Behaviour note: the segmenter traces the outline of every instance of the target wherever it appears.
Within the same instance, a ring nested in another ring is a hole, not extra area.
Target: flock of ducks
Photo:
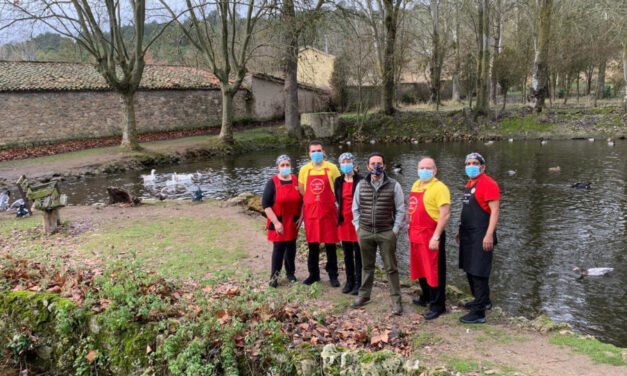
[[[615,145],[614,141],[610,138],[607,138],[607,145],[611,147]],[[491,146],[495,143],[492,139],[488,141],[483,144],[486,146]],[[541,139],[539,144],[544,145],[548,144],[548,140],[542,139]],[[513,144],[514,140],[514,139],[509,137],[508,142]],[[588,138],[589,143],[590,142],[595,142],[595,138]]]
[[[157,180],[164,176],[168,177],[163,188],[156,193],[155,197],[160,200],[166,200],[172,192],[187,192],[191,191],[193,193],[192,200],[193,202],[202,201],[203,192],[198,184],[203,178],[211,175],[211,169],[202,172],[198,171],[195,173],[186,173],[182,174],[174,172],[168,175],[169,174],[158,175],[155,169],[152,169],[150,174],[141,176],[144,185],[155,187]],[[196,184],[195,189],[191,186]]]

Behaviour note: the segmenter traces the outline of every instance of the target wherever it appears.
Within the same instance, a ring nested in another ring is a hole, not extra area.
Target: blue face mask
[[[418,172],[419,179],[423,181],[428,181],[432,179],[434,175],[434,174],[433,170],[427,169],[419,169]]]
[[[353,170],[354,168],[353,164],[341,164],[340,167],[341,172],[346,174],[350,174]]]
[[[323,153],[321,152],[315,152],[311,153],[311,160],[315,163],[319,163],[323,161]]]
[[[470,165],[465,167],[465,171],[467,175],[471,178],[475,178],[480,175],[480,168],[481,167],[477,166]]]
[[[381,165],[376,165],[371,171],[370,169],[370,174],[373,175],[377,175],[377,176],[382,174],[383,172],[383,166]]]
[[[285,167],[287,168],[280,168],[280,174],[281,176],[286,177],[290,175],[291,173],[291,168],[289,167]]]

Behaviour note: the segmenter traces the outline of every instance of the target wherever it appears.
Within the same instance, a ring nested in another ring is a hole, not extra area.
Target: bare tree
[[[490,4],[490,0],[481,0],[478,9],[478,44],[479,48],[478,59],[477,90],[477,101],[475,109],[475,116],[483,115],[487,115],[489,111],[490,79],[490,68],[489,64],[490,60],[490,19],[489,14]]]
[[[541,112],[545,104],[545,99],[549,93],[549,71],[548,67],[550,34],[553,0],[533,0],[536,4],[530,8],[530,22],[533,36],[534,46],[534,64],[531,91],[531,99],[530,106],[537,112]]]
[[[298,69],[299,37],[304,30],[306,28],[319,17],[321,9],[326,0],[317,0],[315,6],[309,7],[309,2],[296,3],[295,0],[283,0],[280,7],[281,17],[281,21],[283,28],[283,58],[285,109],[285,123],[288,134],[299,139],[301,135],[298,95],[298,81],[297,83]]]
[[[32,21],[43,25],[61,35],[72,39],[94,58],[96,68],[113,90],[121,96],[124,115],[122,146],[135,150],[140,149],[137,134],[134,96],[140,84],[145,66],[145,55],[151,45],[163,32],[165,26],[148,41],[143,37],[146,18],[146,0],[55,0],[19,1],[3,0],[7,8],[13,12],[14,16],[5,26]],[[132,36],[127,35],[132,28]]]
[[[172,18],[195,48],[201,52],[212,72],[219,81],[222,94],[222,118],[220,140],[227,144],[233,144],[233,126],[234,114],[233,99],[239,90],[247,72],[247,64],[250,60],[257,45],[254,37],[256,33],[259,21],[267,15],[272,9],[272,0],[205,0],[186,0],[182,9],[176,9],[170,0],[160,0]]]

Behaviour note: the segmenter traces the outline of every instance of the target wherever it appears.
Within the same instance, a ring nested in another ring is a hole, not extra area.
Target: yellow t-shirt
[[[303,186],[306,191],[307,180],[308,174],[311,169],[311,175],[315,176],[318,175],[323,175],[325,172],[325,168],[328,169],[328,176],[332,191],[334,191],[334,185],[335,179],[341,176],[340,172],[336,165],[327,161],[323,161],[322,167],[319,169],[315,169],[312,162],[309,163],[302,167],[299,172],[298,179],[299,183],[303,185]]]
[[[450,192],[447,186],[443,183],[435,178],[432,178],[431,181],[424,186],[420,187],[421,180],[417,180],[412,187],[411,192],[421,192],[427,190],[423,197],[423,201],[426,211],[433,220],[437,222],[439,218],[439,208],[443,205],[450,204]]]

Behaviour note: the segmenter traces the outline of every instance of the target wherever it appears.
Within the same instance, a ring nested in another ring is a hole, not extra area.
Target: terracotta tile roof
[[[76,63],[38,62],[22,62],[0,61],[0,92],[45,91],[101,91],[110,90],[104,79],[97,71],[93,65]],[[190,67],[161,65],[146,65],[140,86],[140,90],[195,89],[213,89],[218,87],[218,80],[214,75],[206,71]]]

